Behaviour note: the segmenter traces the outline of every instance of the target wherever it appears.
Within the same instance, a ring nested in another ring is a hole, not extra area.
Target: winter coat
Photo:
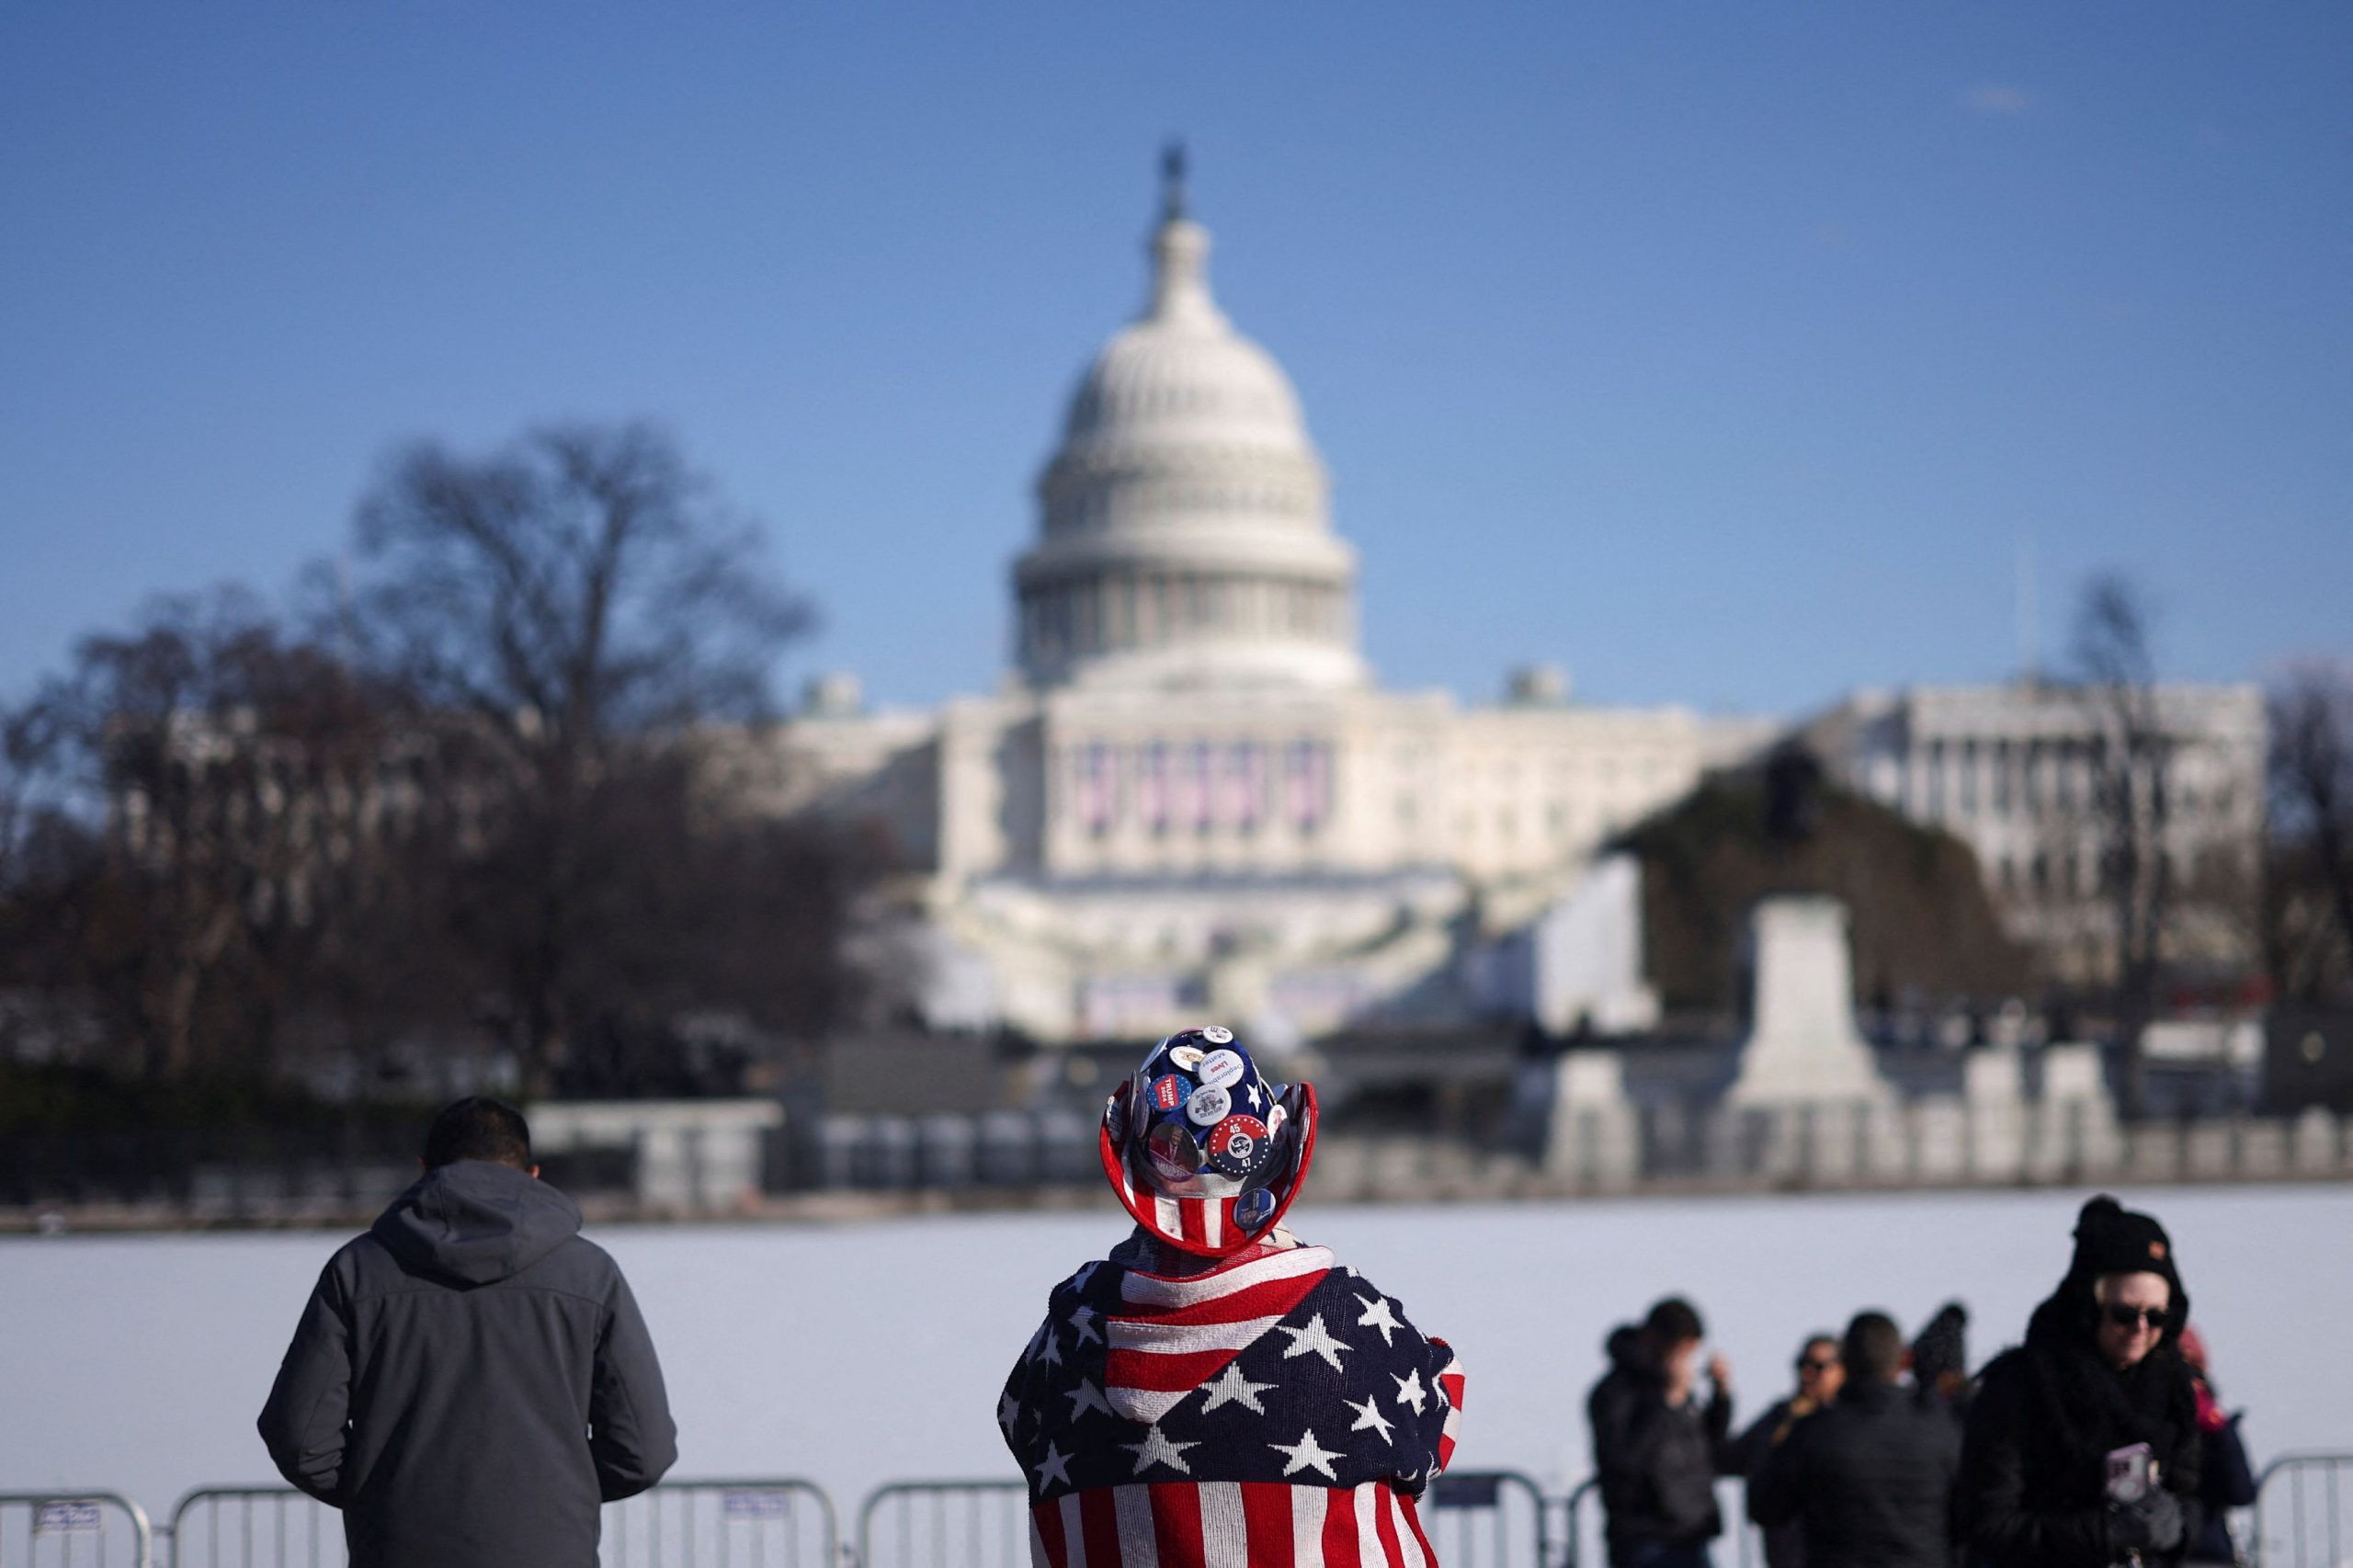
[[[563,1193],[510,1166],[470,1160],[430,1170],[328,1262],[309,1299],[257,1426],[278,1471],[300,1489],[343,1510],[352,1568],[596,1568],[601,1505],[651,1486],[676,1459],[675,1433],[653,1344],[627,1284],[609,1256],[579,1235],[580,1211]]]
[[[1943,1409],[1925,1407],[1894,1384],[1849,1381],[1834,1404],[1798,1422],[1751,1476],[1747,1512],[1761,1526],[1801,1524],[1808,1568],[1949,1568],[1955,1559],[1952,1504],[1960,1460],[1961,1435]]]
[[[1988,1364],[1966,1419],[1959,1497],[1960,1524],[1974,1558],[2007,1568],[2109,1568],[2126,1556],[2111,1540],[2106,1494],[2106,1456],[2112,1450],[2146,1441],[2160,1470],[2160,1483],[2182,1504],[2186,1547],[2202,1529],[2200,1446],[2189,1371],[2168,1340],[2128,1371],[2118,1372],[2094,1349],[2090,1281],[2072,1279],[2034,1312],[2024,1345]],[[2167,1568],[2183,1561],[2184,1551],[2141,1553],[2143,1563]]]
[[[1051,1291],[1046,1316],[1011,1370],[996,1409],[1000,1430],[1029,1487],[1031,1559],[1038,1568],[1201,1568],[1212,1562],[1364,1564],[1364,1568],[1438,1568],[1419,1516],[1419,1498],[1451,1457],[1463,1398],[1464,1376],[1450,1348],[1417,1331],[1397,1302],[1321,1247],[1303,1245],[1280,1230],[1228,1260],[1193,1257],[1156,1244],[1141,1230],[1106,1260],[1088,1264]]]
[[[2203,1382],[2198,1385],[2198,1419],[2202,1445],[2201,1502],[2206,1515],[2202,1530],[2197,1535],[2188,1561],[2194,1563],[2235,1563],[2239,1559],[2229,1528],[2228,1510],[2253,1506],[2257,1494],[2257,1478],[2238,1428],[2244,1415],[2226,1415],[2214,1402]]]
[[[1688,1545],[1704,1543],[1722,1531],[1714,1489],[1715,1477],[1734,1469],[1727,1437],[1732,1414],[1729,1397],[1713,1397],[1702,1407],[1695,1399],[1675,1407],[1667,1402],[1665,1373],[1638,1330],[1629,1325],[1613,1332],[1608,1344],[1612,1368],[1592,1389],[1587,1403],[1595,1460],[1606,1517],[1606,1537],[1614,1558],[1642,1544]]]
[[[1728,1450],[1730,1468],[1752,1480],[1765,1460],[1795,1421],[1793,1398],[1779,1400],[1730,1443]],[[1761,1529],[1767,1568],[1806,1568],[1802,1522],[1793,1517]]]

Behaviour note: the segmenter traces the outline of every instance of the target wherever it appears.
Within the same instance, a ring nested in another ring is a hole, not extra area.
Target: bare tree
[[[2094,724],[2087,810],[2099,843],[2099,889],[2108,909],[2114,1023],[2121,1062],[2124,1109],[2137,1116],[2146,1101],[2142,1035],[2155,1015],[2165,938],[2175,893],[2168,844],[2173,811],[2174,738],[2160,709],[2153,637],[2153,611],[2141,586],[2120,574],[2096,575],[2083,588],[2074,626],[2073,651],[2086,709]]]
[[[2353,665],[2313,659],[2289,668],[2270,695],[2270,778],[2273,836],[2272,968],[2284,991],[2315,1000],[2353,975]]]
[[[16,835],[23,861],[6,887],[11,918],[21,924],[15,979],[89,1008],[140,1076],[154,1080],[208,1069],[262,1073],[276,1065],[282,1022],[301,1010],[323,948],[358,907],[341,878],[370,857],[389,711],[381,694],[286,630],[251,597],[227,589],[209,597],[162,601],[130,633],[84,639],[68,676],[52,682],[11,733],[45,751],[52,794],[36,814],[39,835]]]
[[[756,533],[712,499],[667,437],[644,425],[543,429],[479,460],[426,442],[397,454],[358,510],[357,579],[339,596],[340,633],[364,664],[397,680],[437,711],[468,713],[493,744],[502,775],[470,777],[484,844],[457,912],[472,939],[497,959],[503,1028],[534,1092],[596,1017],[612,1018],[597,999],[642,946],[647,912],[618,894],[648,840],[647,813],[679,808],[677,760],[689,756],[700,725],[763,715],[779,653],[813,624],[809,606],[762,569]]]
[[[54,704],[39,695],[15,705],[0,705],[0,893],[4,893],[22,877],[31,844],[47,811],[54,808],[53,794],[59,778],[63,744]]]

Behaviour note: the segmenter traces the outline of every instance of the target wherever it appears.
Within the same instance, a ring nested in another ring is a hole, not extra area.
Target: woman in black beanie
[[[2176,1344],[2189,1310],[2169,1239],[2156,1221],[2102,1195],[2083,1207],[2068,1275],[2030,1317],[2025,1343],[1988,1365],[1966,1422],[1956,1511],[1972,1562],[2014,1568],[2114,1568],[2118,1564],[2177,1565],[2198,1533],[2200,1460],[2194,1387]]]

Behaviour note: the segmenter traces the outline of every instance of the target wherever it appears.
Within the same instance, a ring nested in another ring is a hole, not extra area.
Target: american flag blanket
[[[1438,1568],[1417,1516],[1418,1498],[1452,1455],[1463,1394],[1463,1372],[1446,1342],[1424,1337],[1392,1300],[1323,1247],[1301,1245],[1281,1233],[1230,1260],[1189,1272],[1141,1233],[1108,1261],[1088,1264],[1051,1291],[1047,1316],[1013,1369],[997,1408],[1000,1427],[1030,1488],[1033,1564],[1059,1568]]]

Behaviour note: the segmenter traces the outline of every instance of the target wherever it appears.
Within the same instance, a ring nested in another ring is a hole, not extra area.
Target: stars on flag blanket
[[[1375,1485],[1409,1499],[1445,1464],[1462,1381],[1451,1350],[1420,1334],[1397,1304],[1353,1271],[1336,1267],[1327,1249],[1305,1246],[1254,1253],[1200,1274],[1163,1276],[1113,1263],[1091,1265],[1052,1293],[1046,1320],[1013,1370],[998,1421],[1030,1477],[1033,1503],[1104,1489],[1233,1484],[1348,1491]]]

